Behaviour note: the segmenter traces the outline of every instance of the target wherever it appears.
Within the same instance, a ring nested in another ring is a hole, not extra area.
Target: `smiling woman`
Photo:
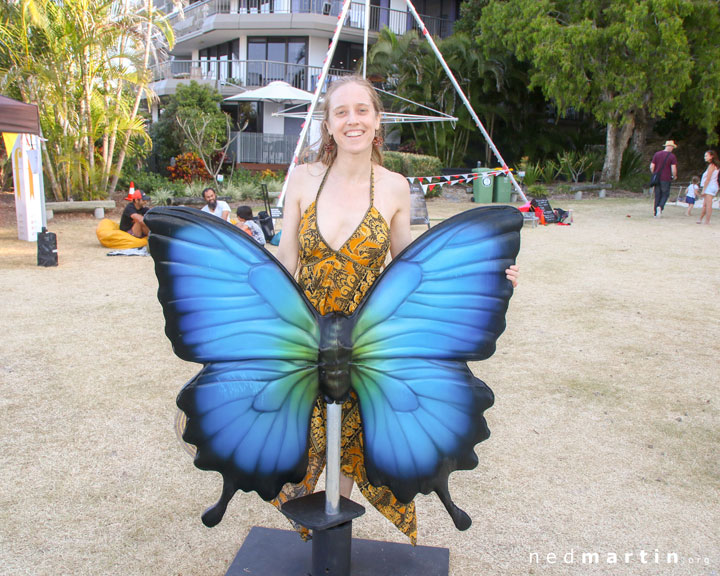
[[[326,94],[318,162],[300,166],[292,172],[289,182],[278,258],[291,274],[296,274],[307,298],[321,314],[336,312],[348,315],[352,313],[380,274],[389,251],[394,257],[411,242],[409,185],[405,178],[382,167],[381,104],[371,84],[360,77],[349,76],[333,82]],[[368,500],[415,543],[417,534],[414,503],[403,504],[385,487],[374,487],[368,481],[363,459],[362,428],[357,397],[353,391],[343,405],[341,493],[349,498],[354,481]],[[324,402],[318,397],[313,412],[307,475],[300,484],[286,486],[274,502],[278,506],[287,501],[313,492],[325,464]],[[304,528],[297,526],[303,535],[308,534]]]
[[[326,93],[321,130],[320,152],[317,162],[299,166],[291,174],[287,189],[282,235],[277,258],[297,280],[310,303],[322,315],[337,313],[350,316],[364,299],[380,274],[389,254],[395,259],[411,242],[409,184],[403,176],[382,167],[382,106],[375,90],[367,80],[357,76],[347,76],[333,82]],[[417,527],[414,502],[403,503],[385,486],[374,486],[369,482],[364,460],[363,429],[357,395],[353,389],[343,404],[342,451],[340,489],[343,496],[350,497],[354,481],[368,500],[415,544]],[[274,502],[276,506],[312,492],[325,465],[325,430],[324,401],[318,396],[313,411],[307,474],[301,483],[286,486]],[[516,284],[516,269],[505,271],[512,283]],[[306,534],[306,529],[297,526],[301,533]]]

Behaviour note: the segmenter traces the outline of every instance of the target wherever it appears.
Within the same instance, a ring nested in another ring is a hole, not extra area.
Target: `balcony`
[[[293,154],[299,138],[295,135],[265,134],[261,133],[233,132],[232,135],[235,140],[229,152],[231,160],[237,163],[264,164],[288,165],[292,162]]]
[[[170,14],[169,20],[174,30],[178,45],[193,37],[221,29],[227,31],[257,28],[258,22],[268,22],[267,15],[272,14],[283,15],[293,15],[302,14],[328,17],[329,30],[334,29],[335,22],[342,8],[342,2],[338,0],[208,0],[192,4],[185,9],[183,19],[177,14]],[[376,33],[386,26],[398,36],[418,27],[409,12],[371,5],[369,17],[369,30]],[[421,15],[430,34],[437,37],[448,37],[452,32],[454,23],[446,19]],[[363,30],[365,25],[365,4],[361,2],[353,2],[350,7],[345,25],[349,29]],[[291,19],[280,28],[287,30],[287,26],[296,26]]]
[[[273,81],[279,80],[284,81],[297,88],[313,92],[322,69],[320,66],[312,66],[263,60],[172,60],[152,67],[154,87],[159,96],[170,92],[162,89],[162,82],[169,86],[168,81],[184,81],[195,80],[199,82],[214,84],[225,96],[238,93],[238,87],[247,88],[255,88],[264,86]],[[331,78],[351,74],[349,70],[330,69],[328,73]]]

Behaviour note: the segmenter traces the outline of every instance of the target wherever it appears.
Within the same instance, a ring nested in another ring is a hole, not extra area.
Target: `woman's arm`
[[[398,174],[394,174],[392,185],[393,186],[394,212],[390,222],[390,254],[393,259],[408,246],[412,241],[410,219],[410,193],[409,184],[406,178]]]
[[[297,173],[302,169],[298,167],[290,175],[287,188],[284,205],[282,229],[278,251],[276,257],[292,276],[295,276],[299,258],[299,250],[298,233],[301,215],[300,210],[300,200],[301,196],[299,182],[301,176]]]

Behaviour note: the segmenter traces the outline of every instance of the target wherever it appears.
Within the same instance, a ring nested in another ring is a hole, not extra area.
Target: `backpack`
[[[262,231],[265,238],[266,242],[270,242],[275,235],[272,217],[268,213],[268,212],[264,210],[260,211],[255,219],[259,225]]]

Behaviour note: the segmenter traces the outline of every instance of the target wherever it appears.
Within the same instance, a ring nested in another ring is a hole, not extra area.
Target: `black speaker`
[[[41,231],[37,236],[37,265],[47,267],[58,266],[57,243],[57,238],[55,233],[48,232],[44,226]]]

